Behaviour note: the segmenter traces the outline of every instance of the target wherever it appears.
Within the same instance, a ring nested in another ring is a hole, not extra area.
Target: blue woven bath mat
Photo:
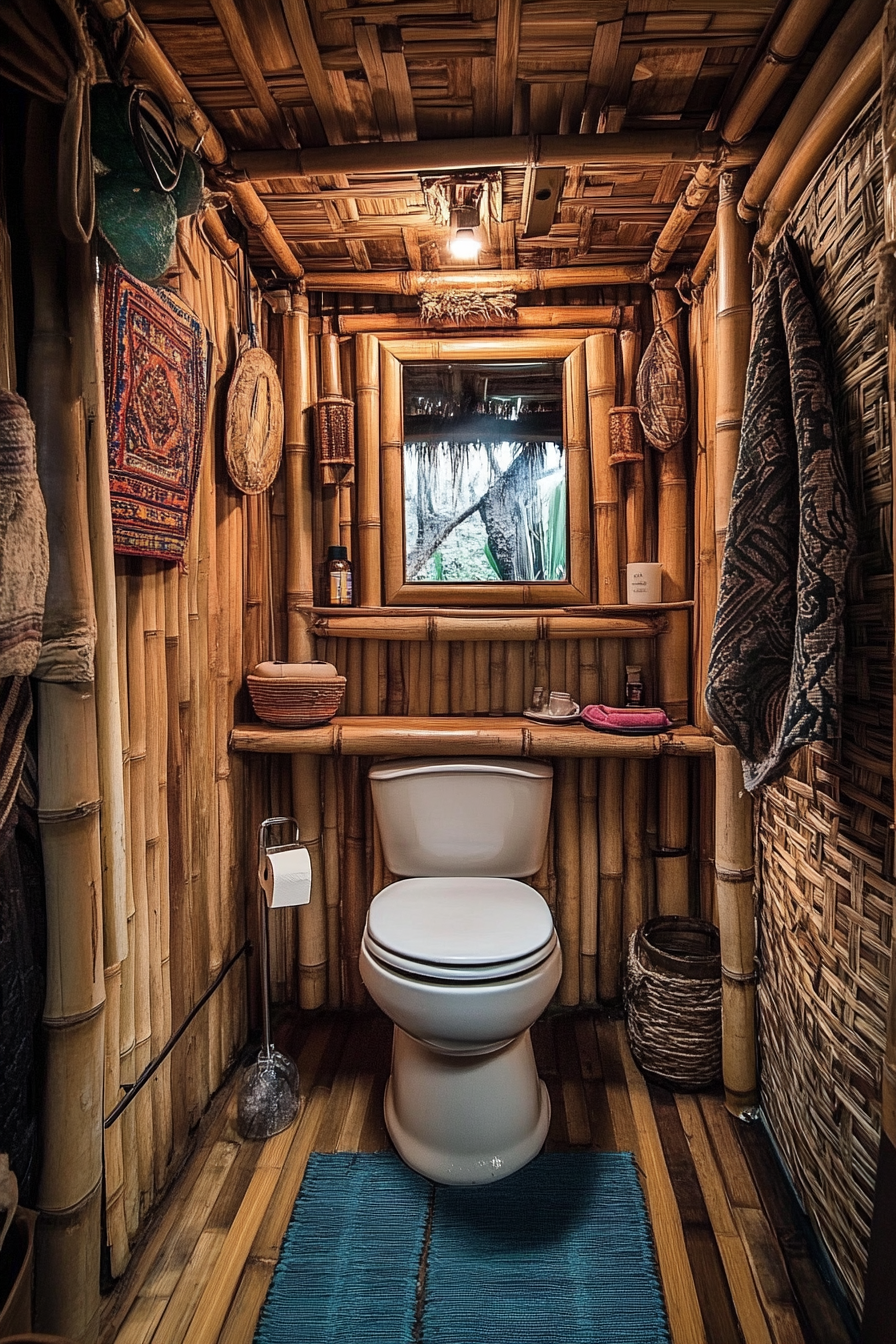
[[[546,1154],[503,1182],[479,1188],[434,1187],[390,1154],[312,1154],[256,1335],[257,1344],[668,1344],[669,1335],[643,1198],[631,1154]]]
[[[515,1175],[487,1188],[437,1187],[427,1267],[423,1333],[425,1344],[479,1344],[482,1340],[511,1344],[665,1344],[669,1338],[645,1206],[632,1155],[628,1153],[544,1154]]]
[[[255,1337],[257,1344],[407,1344],[413,1340],[418,1271],[424,1248],[432,1186],[391,1154],[313,1153],[310,1158]]]

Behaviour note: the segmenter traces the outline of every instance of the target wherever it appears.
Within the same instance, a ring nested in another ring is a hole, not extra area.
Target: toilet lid
[[[455,979],[477,979],[517,974],[539,963],[552,950],[556,940],[550,909],[539,893],[526,884],[509,878],[465,877],[410,878],[388,886],[373,899],[368,915],[366,935],[372,952],[398,969]]]

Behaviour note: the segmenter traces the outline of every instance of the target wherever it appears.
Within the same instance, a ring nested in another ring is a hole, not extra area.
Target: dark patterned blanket
[[[845,577],[855,538],[843,464],[835,432],[831,398],[815,316],[800,279],[791,241],[784,237],[774,251],[757,306],[748,370],[743,423],[708,670],[706,704],[712,718],[744,756],[745,786],[752,791],[783,772],[791,754],[812,741],[832,742],[839,737]]]

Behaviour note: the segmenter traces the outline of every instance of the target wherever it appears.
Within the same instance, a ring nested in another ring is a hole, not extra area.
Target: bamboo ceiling
[[[649,146],[651,132],[715,132],[769,43],[786,5],[765,0],[555,0],[204,0],[136,0],[139,15],[231,151],[289,149],[382,142],[638,132]],[[524,168],[495,166],[486,243],[478,264],[485,269],[543,268],[610,263],[647,263],[658,235],[699,161],[673,157],[670,162],[568,165],[554,222],[542,236],[523,237]],[[254,186],[290,249],[306,271],[451,270],[447,228],[433,224],[418,171],[376,170],[374,162],[366,172],[254,179]],[[755,126],[760,135],[774,128],[845,4],[816,0],[817,29]],[[698,257],[711,233],[716,197],[713,181],[673,259],[687,265]],[[252,238],[253,260],[264,269],[273,264],[259,237]]]

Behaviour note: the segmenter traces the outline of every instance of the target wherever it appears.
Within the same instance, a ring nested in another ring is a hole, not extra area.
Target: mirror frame
[[[379,339],[380,422],[379,456],[383,553],[383,584],[385,605],[511,607],[526,606],[555,607],[588,604],[592,601],[591,479],[588,434],[588,402],[584,335],[567,333],[555,335],[503,335],[433,339]],[[448,583],[405,581],[405,521],[404,517],[402,365],[408,363],[489,359],[563,359],[563,444],[567,457],[567,581]]]

